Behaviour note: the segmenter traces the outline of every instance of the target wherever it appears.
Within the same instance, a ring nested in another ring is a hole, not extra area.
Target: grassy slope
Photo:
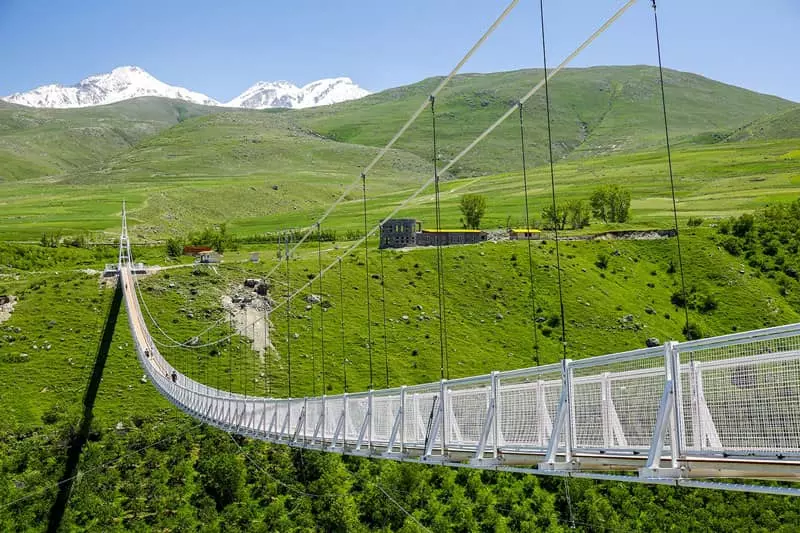
[[[739,141],[755,139],[777,139],[800,138],[800,106],[796,106],[786,111],[772,115],[760,118],[735,130],[728,138],[729,141]]]
[[[185,232],[204,224],[226,221],[240,235],[307,225],[355,178],[377,149],[387,139],[433,87],[434,79],[414,85],[390,90],[362,100],[324,108],[296,111],[228,112],[187,120],[153,137],[140,140],[134,148],[105,158],[103,163],[55,177],[0,184],[0,237],[35,240],[44,232],[115,231],[121,199],[128,199],[140,238]],[[652,67],[598,67],[564,71],[553,84],[556,149],[559,155],[606,155],[568,159],[556,169],[561,197],[585,197],[596,180],[623,181],[631,186],[639,225],[665,222],[669,204],[661,152],[628,153],[627,151],[661,144],[660,117]],[[706,146],[711,138],[701,132],[727,130],[752,118],[792,105],[784,101],[687,74],[669,71],[671,126],[680,151],[676,156],[677,191],[687,199],[682,212],[708,210],[707,199],[723,187],[726,201],[714,203],[717,215],[750,208],[767,194],[791,193],[797,168],[787,141],[782,144]],[[535,70],[458,77],[438,101],[441,156],[444,162],[496,117],[538,78]],[[412,127],[389,156],[369,176],[372,219],[380,219],[430,173],[428,114]],[[444,200],[446,224],[458,224],[458,192],[485,192],[491,200],[487,226],[521,220],[519,174],[450,183]],[[460,175],[520,169],[517,123],[511,119],[487,139],[453,173]],[[541,119],[542,99],[532,101],[527,126],[532,176],[533,211],[537,216],[547,197],[549,178],[540,163],[545,137]],[[174,121],[174,108],[151,110],[143,100],[99,108],[40,113],[74,113],[89,121],[95,114],[114,111],[118,120],[125,106],[137,106],[127,129],[153,114]],[[352,228],[360,216],[357,190],[330,221],[334,228]],[[427,190],[407,214],[427,219],[431,196]],[[0,139],[23,142],[30,132],[23,129]],[[88,154],[77,148],[68,152],[92,162],[102,154]],[[315,135],[316,129],[337,142]],[[101,137],[114,144],[115,134]],[[35,172],[51,172],[48,166]]]
[[[142,98],[103,106],[80,109],[38,109],[8,104],[0,107],[0,182],[57,174],[96,163],[116,153],[124,151],[143,139],[188,118],[216,111],[214,108],[173,100],[157,98]]]
[[[657,68],[645,66],[569,69],[559,74],[551,83],[551,106],[555,155],[560,158],[572,155],[583,157],[614,152],[628,152],[661,145],[663,141],[663,125]],[[676,142],[703,132],[726,131],[767,114],[785,110],[792,106],[791,102],[728,85],[693,74],[667,70],[665,76],[671,132]],[[469,74],[456,77],[437,99],[439,148],[443,163],[454,156],[541,79],[542,70],[521,70],[492,74]],[[297,121],[336,140],[371,145],[385,143],[439,82],[438,78],[378,93],[361,100],[297,112]],[[453,174],[460,176],[490,174],[518,168],[519,127],[516,120],[509,120],[473,152],[454,167]],[[544,96],[542,90],[527,103],[526,131],[532,162],[546,161],[546,132],[544,121]],[[424,113],[397,146],[426,157],[431,157],[430,114]]]
[[[667,272],[668,262],[675,259],[675,240],[563,243],[562,254],[569,357],[578,358],[641,347],[649,336],[665,340],[682,338],[683,313],[669,302],[678,287],[679,277]],[[446,248],[445,253],[450,374],[452,378],[533,365],[534,357],[526,243],[505,243]],[[387,251],[384,255],[388,352],[393,386],[439,379],[439,344],[435,253],[431,248],[406,251]],[[798,315],[768,280],[759,277],[737,259],[718,249],[704,229],[695,235],[685,234],[684,247],[688,283],[700,293],[714,296],[719,308],[708,314],[691,313],[691,318],[709,335],[796,321]],[[184,340],[223,316],[218,309],[220,294],[269,268],[266,264],[258,266],[223,265],[218,274],[197,277],[188,270],[175,270],[143,281],[144,297],[159,323],[175,338]],[[340,301],[337,269],[324,277],[322,293],[333,306],[324,313],[329,392],[342,392],[343,383],[340,314],[344,306],[347,364],[351,391],[364,389],[369,385],[363,251],[344,261],[344,301]],[[287,393],[286,317],[282,309],[272,315],[272,336],[278,352],[262,365],[244,344],[224,345],[220,353],[204,350],[164,350],[181,366],[200,379],[225,386],[231,378],[235,389],[263,392],[262,372],[272,376],[272,392]],[[292,341],[293,395],[311,394],[315,390],[312,368],[317,367],[316,393],[321,392],[320,309],[298,299],[291,309],[291,331],[300,337]],[[538,331],[541,361],[546,364],[560,359],[557,285],[553,242],[533,244],[538,314],[547,320]],[[371,280],[373,357],[376,386],[384,386],[384,348],[380,282]],[[294,288],[317,270],[315,250],[310,246],[290,265]],[[285,294],[285,274],[281,272],[273,279],[275,300],[281,301]],[[379,256],[373,248],[370,255],[370,274],[380,274]],[[600,253],[610,256],[609,268],[602,270],[595,264]],[[224,325],[206,335],[210,340],[226,334]],[[322,259],[326,266],[336,255],[330,247]],[[754,302],[752,307],[742,308],[741,301]],[[191,296],[191,288],[198,288],[201,295]],[[261,257],[275,257],[266,250]],[[633,314],[631,323],[622,318]],[[316,283],[312,292],[321,293]]]

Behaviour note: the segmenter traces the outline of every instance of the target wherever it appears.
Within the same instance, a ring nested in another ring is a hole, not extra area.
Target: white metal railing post
[[[572,461],[572,454],[576,444],[576,433],[575,400],[573,378],[572,360],[568,359],[563,359],[563,371],[565,376],[568,400],[567,420],[566,429],[567,432],[565,458],[566,462]]]
[[[491,393],[494,406],[494,412],[492,420],[493,447],[492,455],[495,460],[497,460],[499,456],[499,450],[500,446],[499,437],[499,422],[501,414],[499,383],[499,372],[494,370],[491,374]]]
[[[368,450],[370,454],[373,452],[373,432],[374,428],[373,417],[373,402],[374,392],[371,388],[368,393],[368,405],[367,409],[368,425]]]
[[[400,414],[399,412],[400,419],[400,429],[399,427],[400,434],[400,440],[399,453],[402,454],[404,453],[406,441],[406,426],[405,421],[406,405],[406,386],[402,385],[400,391]]]
[[[572,412],[574,405],[574,400],[571,375],[572,371],[571,365],[572,361],[564,358],[561,363],[561,378],[562,384],[559,405],[548,443],[545,459],[537,467],[543,470],[562,470],[571,468],[572,452],[572,445],[574,416]],[[556,459],[562,435],[564,439],[565,447],[564,453],[565,457],[564,463],[557,463]]]
[[[346,447],[347,441],[347,420],[348,394],[344,392],[343,396],[342,417],[342,445],[343,451]]]
[[[667,364],[670,369],[670,376],[673,386],[673,421],[671,426],[670,441],[672,460],[672,468],[677,468],[679,460],[685,457],[685,444],[683,410],[683,400],[682,381],[680,363],[679,343],[674,341],[670,341],[666,343],[666,350]]]
[[[323,393],[321,400],[321,449],[323,450],[325,449],[326,435],[326,397]]]
[[[664,375],[664,387],[646,463],[645,467],[639,469],[639,476],[643,478],[666,477],[681,477],[681,471],[678,467],[677,454],[677,447],[675,443],[678,439],[676,435],[677,429],[677,408],[674,359],[673,351],[675,347],[673,342],[666,342],[664,349],[665,370]],[[661,468],[661,461],[668,433],[670,438],[670,468]]]
[[[441,400],[439,405],[441,429],[441,451],[443,460],[446,456],[447,442],[447,435],[448,423],[447,418],[448,410],[446,409],[447,399],[447,381],[443,378],[440,382],[440,398]]]

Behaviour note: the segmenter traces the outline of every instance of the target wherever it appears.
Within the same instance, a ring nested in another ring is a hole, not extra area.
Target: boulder
[[[661,343],[659,339],[654,337],[651,337],[646,339],[646,346],[649,347],[656,347],[661,345]]]

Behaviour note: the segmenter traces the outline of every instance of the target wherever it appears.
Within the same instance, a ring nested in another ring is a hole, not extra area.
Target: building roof
[[[465,229],[443,229],[439,230],[435,229],[423,229],[421,233],[481,233],[481,230]]]
[[[524,229],[526,228],[516,228],[508,230],[514,233],[540,233],[542,232],[538,229],[532,228]]]

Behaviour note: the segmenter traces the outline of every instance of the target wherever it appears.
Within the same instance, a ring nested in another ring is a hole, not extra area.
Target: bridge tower
[[[119,244],[119,248],[118,265],[120,269],[126,264],[130,264],[131,256],[130,244],[128,235],[126,207],[125,201],[123,199],[122,216],[122,229]]]

